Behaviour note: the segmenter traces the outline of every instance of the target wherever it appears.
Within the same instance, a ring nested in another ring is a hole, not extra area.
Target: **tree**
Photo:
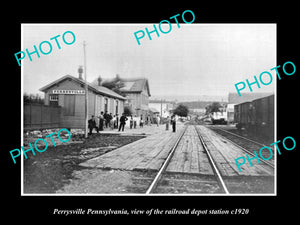
[[[187,116],[189,112],[189,111],[188,107],[180,104],[180,105],[177,106],[173,112],[175,114],[182,117],[187,117]]]
[[[115,78],[113,80],[104,82],[103,81],[102,86],[103,86],[115,92],[124,97],[125,97],[125,94],[119,89],[122,89],[125,85],[121,78],[120,78],[118,74],[117,74]]]
[[[220,103],[218,102],[214,102],[212,103],[207,106],[206,107],[206,113],[207,115],[214,112],[219,112],[221,107],[222,107]]]
[[[44,100],[38,93],[34,95],[35,94],[30,94],[24,93],[23,97],[24,103],[33,103],[40,104],[44,104]]]

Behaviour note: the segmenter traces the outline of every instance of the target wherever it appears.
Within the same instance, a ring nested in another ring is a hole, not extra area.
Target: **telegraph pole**
[[[85,138],[89,137],[88,136],[88,88],[87,81],[86,64],[86,52],[85,48],[86,44],[84,40],[83,44],[84,56],[84,66],[85,82]]]
[[[161,106],[160,110],[161,112],[160,113],[162,118],[162,104],[163,100],[161,98]]]

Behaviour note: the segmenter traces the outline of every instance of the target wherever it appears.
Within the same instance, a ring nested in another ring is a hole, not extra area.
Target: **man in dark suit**
[[[176,132],[176,119],[175,115],[173,115],[171,116],[171,120],[172,128],[173,132]]]
[[[124,112],[120,118],[120,122],[119,131],[122,129],[123,132],[124,130],[124,129],[126,122],[128,119],[125,115]]]

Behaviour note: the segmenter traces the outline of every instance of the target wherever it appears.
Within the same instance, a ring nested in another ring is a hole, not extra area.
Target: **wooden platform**
[[[183,131],[184,126],[179,124],[176,133],[169,131],[165,131],[162,127],[155,130],[152,135],[117,149],[95,158],[89,160],[80,164],[80,166],[96,168],[130,170],[159,170],[178,138]],[[212,156],[216,162],[217,166],[220,171],[222,176],[237,176],[241,175],[252,176],[274,176],[274,170],[262,164],[258,164],[256,160],[252,160],[253,167],[250,167],[249,163],[245,163],[239,172],[234,159],[245,155],[246,153],[222,137],[211,130],[203,126],[197,126],[198,131],[200,132]],[[187,173],[209,175],[213,175],[213,171],[208,159],[207,155],[201,144],[194,126],[189,125],[175,152],[166,170],[168,172]]]
[[[158,128],[153,127],[154,131],[154,134],[127,145],[95,158],[89,160],[80,164],[80,166],[89,167],[118,169],[131,170],[158,170],[167,157],[168,154],[183,130],[184,126],[179,124],[178,124],[176,133],[169,131],[165,131],[164,127]]]

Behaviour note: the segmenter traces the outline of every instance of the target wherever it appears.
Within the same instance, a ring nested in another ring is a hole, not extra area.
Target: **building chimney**
[[[83,80],[82,73],[83,75],[83,70],[82,66],[79,66],[78,72],[79,74],[79,79]]]
[[[98,86],[101,86],[102,80],[101,76],[100,75],[97,79],[98,83]]]

